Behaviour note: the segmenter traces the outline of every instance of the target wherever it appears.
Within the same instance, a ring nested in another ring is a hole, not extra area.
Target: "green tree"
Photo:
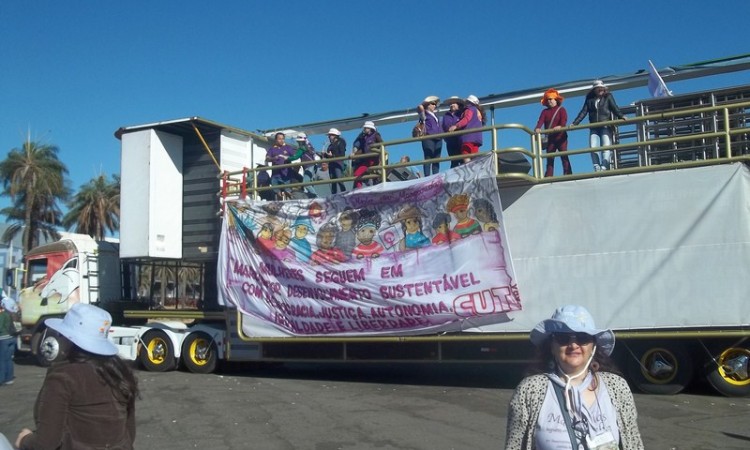
[[[107,176],[102,174],[94,178],[87,183],[81,186],[79,191],[73,197],[69,205],[69,210],[63,218],[62,222],[64,227],[79,233],[87,234],[97,240],[103,240],[107,231],[112,232],[119,231],[119,224],[120,210],[119,206],[120,188],[120,178],[116,174],[110,182]]]
[[[58,205],[58,201],[66,201],[70,193],[66,177],[69,169],[57,158],[58,148],[52,145],[43,145],[28,139],[21,147],[12,149],[5,160],[0,161],[0,181],[3,187],[2,195],[10,197],[13,206],[4,208],[0,213],[5,214],[11,225],[1,238],[7,242],[22,232],[23,250],[24,254],[39,244],[41,236],[57,239],[59,235],[56,228],[60,223],[61,211]]]

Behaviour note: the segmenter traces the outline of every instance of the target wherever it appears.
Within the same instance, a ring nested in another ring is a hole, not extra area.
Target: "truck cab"
[[[63,317],[74,303],[87,303],[100,305],[105,302],[118,299],[121,293],[120,284],[120,269],[117,242],[97,241],[87,235],[67,233],[60,240],[39,246],[31,250],[24,258],[24,270],[18,297],[21,314],[22,330],[18,341],[20,351],[29,351],[38,356],[39,362],[49,362],[47,358],[39,358],[43,345],[56,344],[56,338],[51,342],[46,342],[48,336],[44,320],[53,317]]]

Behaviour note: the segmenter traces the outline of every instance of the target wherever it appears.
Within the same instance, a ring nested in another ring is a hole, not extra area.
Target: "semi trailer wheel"
[[[709,362],[706,378],[713,388],[723,395],[730,397],[742,397],[750,395],[750,349],[737,346],[732,346],[725,349],[717,356]]]
[[[693,377],[694,367],[692,359],[682,344],[678,343],[660,343],[652,347],[640,344],[630,346],[632,357],[628,358],[628,371],[632,384],[642,392],[651,394],[670,395],[679,393],[689,385]]]
[[[189,335],[185,340],[182,347],[182,361],[184,365],[190,372],[204,374],[213,372],[217,364],[217,347],[214,341],[207,333],[197,332]]]
[[[176,364],[173,345],[170,338],[164,331],[158,330],[150,330],[141,337],[142,345],[138,353],[138,359],[141,364],[146,370],[156,372],[163,372],[173,370]]]

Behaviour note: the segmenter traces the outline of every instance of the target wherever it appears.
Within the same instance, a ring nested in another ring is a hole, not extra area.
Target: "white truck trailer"
[[[139,360],[149,370],[170,370],[181,364],[193,372],[211,372],[219,361],[364,361],[527,362],[533,355],[527,332],[561,304],[575,303],[588,307],[600,326],[613,328],[618,340],[616,355],[632,384],[649,393],[677,393],[697,377],[705,377],[722,395],[750,395],[749,361],[750,309],[746,301],[747,268],[750,257],[750,174],[742,148],[747,149],[746,117],[750,108],[741,96],[731,107],[740,114],[727,135],[740,150],[725,152],[718,137],[708,145],[703,130],[684,133],[672,123],[674,143],[699,141],[703,147],[691,146],[692,155],[714,147],[715,152],[704,159],[666,166],[644,163],[605,174],[530,182],[498,177],[505,241],[510,248],[515,277],[508,285],[518,287],[504,298],[514,306],[503,311],[504,319],[461,324],[460,328],[398,333],[357,333],[341,328],[320,332],[289,324],[311,310],[320,319],[317,294],[302,290],[299,303],[276,304],[261,290],[250,290],[239,301],[226,294],[227,266],[220,248],[229,241],[217,212],[229,210],[316,211],[307,217],[318,217],[321,202],[300,199],[280,204],[233,200],[232,192],[253,192],[252,167],[263,158],[267,141],[261,136],[198,118],[193,118],[122,128],[115,133],[122,141],[122,189],[120,249],[123,294],[119,300],[146,304],[150,309],[125,311],[125,319],[199,319],[190,327],[176,321],[133,327],[113,327],[112,337],[125,357]],[[641,124],[657,131],[644,133],[634,145],[640,157],[666,157],[665,142],[669,140],[649,118]],[[315,278],[323,288],[333,283],[353,291],[362,280]],[[289,315],[274,321],[252,309],[253,302]],[[242,176],[239,191],[217,181],[217,174],[229,181],[228,171]],[[246,238],[255,243],[262,225],[254,223]],[[271,273],[290,296],[284,277],[274,268]],[[379,290],[379,301],[392,299]],[[686,150],[675,144],[673,155]],[[379,235],[381,244],[388,244],[386,235]],[[404,182],[409,186],[432,180]]]

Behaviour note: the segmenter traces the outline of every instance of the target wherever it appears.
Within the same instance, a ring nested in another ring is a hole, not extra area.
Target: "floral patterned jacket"
[[[546,375],[541,374],[527,377],[518,386],[510,402],[508,414],[506,442],[506,450],[531,450],[535,448],[534,431],[550,380]],[[621,377],[612,373],[598,371],[597,375],[611,397],[617,412],[617,420],[620,436],[620,449],[625,450],[640,450],[644,448],[637,423],[637,413],[632,394],[626,381]]]

